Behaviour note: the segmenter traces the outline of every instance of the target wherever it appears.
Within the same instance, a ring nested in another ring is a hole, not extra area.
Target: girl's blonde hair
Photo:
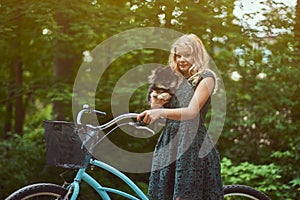
[[[208,54],[202,42],[199,37],[198,37],[194,34],[187,34],[178,38],[171,47],[171,52],[169,58],[169,62],[168,62],[170,67],[177,72],[179,72],[178,66],[177,65],[175,61],[176,50],[183,47],[188,49],[189,47],[190,51],[192,58],[193,56],[194,62],[192,65],[189,70],[189,76],[191,76],[187,79],[191,81],[193,85],[197,85],[201,78],[201,75],[205,72],[203,71],[209,70],[213,75],[215,79],[215,87],[214,91],[216,91],[217,87],[217,78],[215,73],[209,67],[212,63],[213,65],[212,60]]]

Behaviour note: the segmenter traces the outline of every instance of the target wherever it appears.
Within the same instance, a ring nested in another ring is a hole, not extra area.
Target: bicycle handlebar
[[[84,106],[83,104],[83,109],[78,113],[76,122],[78,123],[76,124],[82,124],[81,121],[81,119],[84,113],[94,113],[98,115],[103,117],[106,116],[106,113],[101,111],[95,110],[90,108],[89,105],[85,104]]]
[[[89,124],[87,125],[89,126],[96,129],[100,129],[102,130],[106,129],[110,127],[116,123],[122,120],[127,119],[136,118],[138,114],[136,113],[126,113],[118,116],[106,123],[98,126],[94,126]],[[77,124],[81,125],[81,119],[84,113],[94,113],[98,115],[103,117],[106,116],[106,113],[104,112],[92,109],[88,105],[84,104],[86,105],[83,105],[83,109],[78,113],[77,118],[76,120]],[[155,133],[153,130],[145,126],[146,125],[140,122],[128,122],[128,126],[129,125],[133,126],[138,129],[142,129],[146,130],[150,132],[154,135]]]

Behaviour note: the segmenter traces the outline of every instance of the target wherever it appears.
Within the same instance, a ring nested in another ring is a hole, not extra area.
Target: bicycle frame
[[[113,193],[129,199],[135,200],[139,200],[138,198],[132,195],[120,190],[112,188],[105,187],[103,186],[91,176],[86,172],[86,167],[87,169],[88,164],[101,168],[104,170],[109,172],[116,176],[129,186],[141,200],[148,200],[148,198],[135,183],[124,174],[115,168],[105,163],[100,161],[93,158],[87,157],[85,163],[84,167],[79,169],[74,180],[67,188],[68,190],[67,197],[72,193],[70,200],[75,200],[79,194],[80,188],[79,182],[84,181],[89,185],[96,191],[103,200],[110,200],[108,193]],[[98,126],[88,125],[91,127],[101,130],[103,130],[110,127],[117,122],[124,119],[136,118],[137,114],[135,113],[127,113],[117,117],[110,121],[105,124]],[[89,105],[84,105],[82,110],[78,113],[76,121],[77,121],[77,124],[82,124],[81,121],[82,115],[85,113],[94,113],[101,116],[107,115],[103,112],[96,110],[90,108]],[[134,122],[129,122],[128,125],[132,125],[139,129],[143,129],[147,130],[153,134],[156,133],[152,130],[143,126],[137,126]],[[104,136],[105,138],[111,131]]]
[[[115,168],[105,163],[95,159],[91,158],[89,161],[89,164],[103,169],[111,173],[121,179],[126,184],[137,194],[139,198],[138,198],[134,196],[123,191],[112,188],[105,187],[103,186],[91,176],[86,172],[86,167],[84,168],[79,169],[74,180],[68,187],[69,192],[72,192],[72,196],[71,196],[70,200],[76,200],[77,196],[79,195],[80,187],[80,182],[83,181],[90,185],[99,195],[103,200],[109,200],[111,199],[108,194],[109,193],[113,193],[124,197],[128,199],[137,200],[141,199],[144,200],[148,200],[148,198],[135,183],[124,174]]]

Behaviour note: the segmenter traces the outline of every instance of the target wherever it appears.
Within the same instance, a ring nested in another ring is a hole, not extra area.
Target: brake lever
[[[140,129],[146,130],[152,133],[152,135],[155,135],[155,131],[154,131],[151,129],[145,126],[147,125],[149,125],[143,122],[144,121],[140,121],[138,122],[129,122],[128,124],[135,127],[135,128]]]

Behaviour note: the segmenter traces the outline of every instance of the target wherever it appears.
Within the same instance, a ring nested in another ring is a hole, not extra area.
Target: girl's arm
[[[143,120],[145,123],[149,124],[162,117],[174,120],[190,120],[196,117],[200,110],[203,106],[211,94],[214,88],[214,78],[212,77],[206,77],[199,83],[189,104],[188,107],[183,108],[165,109],[161,108],[157,109],[147,110],[143,112],[138,115],[137,120],[139,121]]]

